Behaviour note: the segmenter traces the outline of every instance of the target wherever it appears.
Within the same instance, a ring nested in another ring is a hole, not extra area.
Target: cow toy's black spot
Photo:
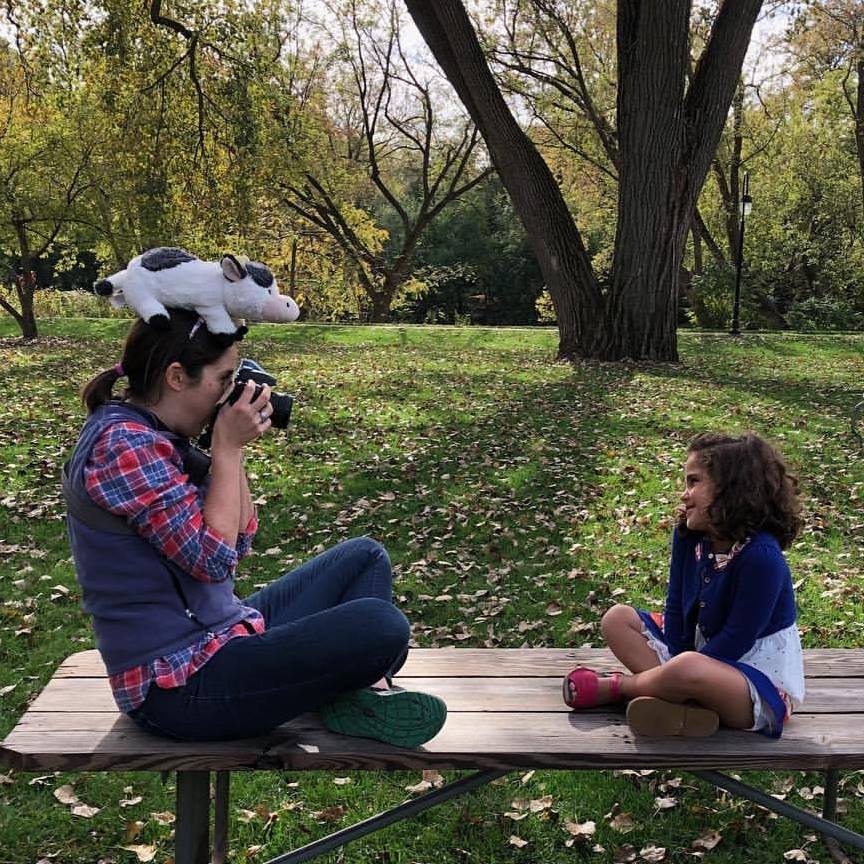
[[[248,273],[256,284],[262,287],[269,287],[275,282],[274,277],[269,268],[261,264],[253,262],[249,262],[244,266]]]
[[[149,271],[156,272],[172,268],[187,262],[197,260],[195,256],[182,249],[174,247],[160,247],[150,250],[143,254],[141,258],[141,266]]]

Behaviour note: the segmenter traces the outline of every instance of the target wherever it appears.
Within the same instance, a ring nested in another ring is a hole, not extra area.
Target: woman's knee
[[[382,544],[370,537],[366,536],[362,536],[343,541],[340,546],[345,552],[350,554],[367,556],[373,560],[380,560],[386,562],[389,568],[390,562],[388,554],[385,548]]]
[[[638,614],[634,608],[628,605],[622,604],[616,604],[604,614],[601,623],[601,632],[607,643],[617,635],[623,631],[631,629],[639,623],[639,618]]]
[[[367,598],[353,602],[359,606],[361,629],[366,635],[368,639],[381,647],[387,655],[401,653],[407,646],[410,639],[410,625],[405,615],[391,603],[375,598]]]

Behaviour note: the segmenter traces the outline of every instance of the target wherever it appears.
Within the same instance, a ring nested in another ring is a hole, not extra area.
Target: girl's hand
[[[257,385],[251,381],[246,383],[242,392],[234,404],[224,403],[218,413],[213,428],[212,450],[241,450],[247,444],[263,435],[271,425],[270,415],[272,411],[269,403],[271,390],[269,386],[263,385],[258,396],[253,399]]]

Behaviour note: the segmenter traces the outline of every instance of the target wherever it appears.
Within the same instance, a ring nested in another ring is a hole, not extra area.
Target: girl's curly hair
[[[714,500],[708,509],[709,518],[717,535],[725,539],[740,541],[760,530],[773,534],[783,550],[789,546],[801,528],[801,505],[796,477],[790,474],[781,455],[767,442],[753,433],[732,436],[721,433],[703,433],[694,438],[688,448],[688,454],[697,454],[715,486]],[[686,531],[686,519],[681,513],[678,524],[679,531]]]

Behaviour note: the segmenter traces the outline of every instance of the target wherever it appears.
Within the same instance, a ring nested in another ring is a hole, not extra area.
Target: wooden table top
[[[649,739],[632,736],[621,710],[568,711],[561,698],[561,678],[577,664],[607,671],[620,667],[607,649],[442,649],[413,649],[396,683],[440,695],[448,705],[448,720],[439,735],[422,748],[407,751],[368,740],[328,734],[314,714],[304,715],[262,737],[228,742],[181,743],[160,739],[139,730],[114,704],[103,665],[96,650],[80,652],[67,659],[2,744],[0,760],[20,770],[220,770],[263,769],[328,770],[542,768],[593,769],[635,768],[786,769],[864,768],[864,649],[826,649],[805,651],[807,696],[803,710],[789,721],[780,741],[752,733],[723,730],[709,739]]]

